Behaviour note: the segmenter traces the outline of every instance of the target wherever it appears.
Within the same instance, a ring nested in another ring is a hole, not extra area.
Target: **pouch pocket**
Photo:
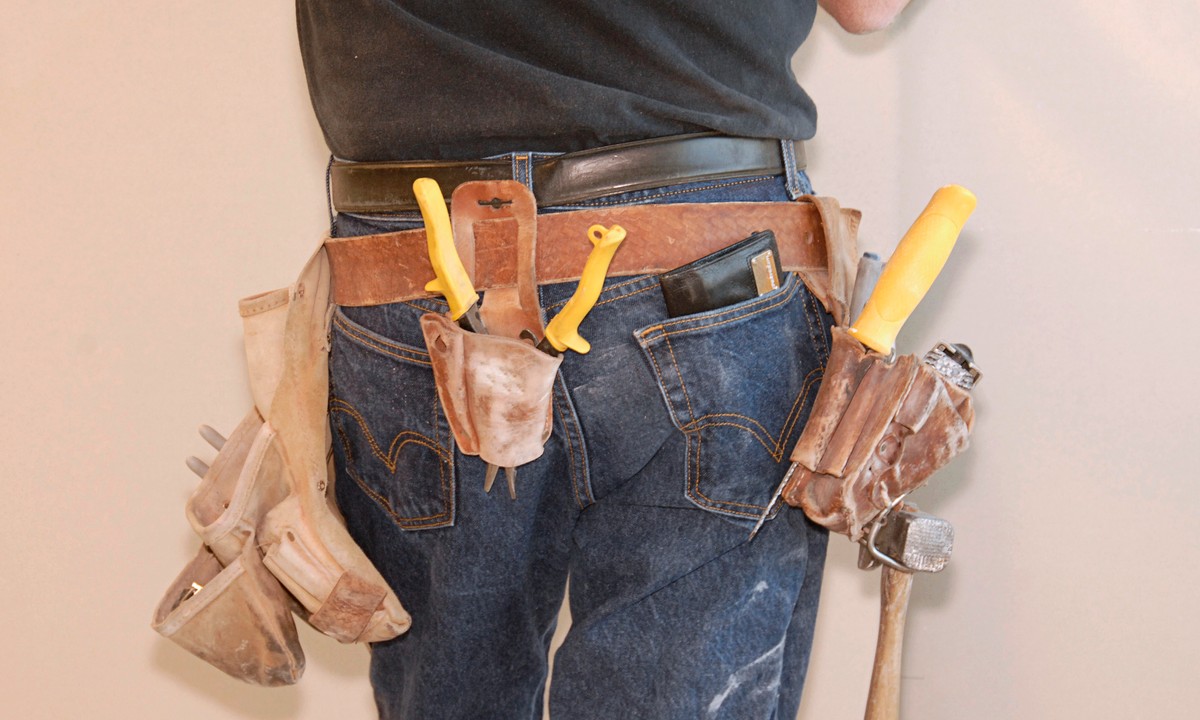
[[[278,582],[264,567],[254,543],[250,542],[231,564],[225,568],[205,546],[173,582],[155,611],[151,626],[158,632],[229,675],[252,684],[274,686],[295,684],[304,671],[304,658],[287,597]]]
[[[461,451],[500,467],[516,467],[541,457],[552,428],[552,404],[553,384],[563,356],[552,357],[521,341],[505,337],[467,332],[443,315],[429,312],[420,319],[427,346],[430,350],[439,396]]]
[[[415,530],[453,525],[455,508],[454,445],[450,429],[439,405],[429,353],[404,341],[421,337],[417,319],[424,310],[402,303],[388,305],[352,309],[362,324],[351,320],[344,309],[336,310],[332,324],[330,416],[337,468],[383,508],[402,529]],[[387,336],[366,327],[366,322],[389,331]]]
[[[635,338],[646,355],[674,424],[686,436],[685,495],[700,508],[737,518],[757,518],[763,511],[784,470],[782,464],[803,427],[813,404],[829,351],[830,317],[794,273],[788,274],[780,288],[753,299],[711,311],[670,319],[635,331]]]

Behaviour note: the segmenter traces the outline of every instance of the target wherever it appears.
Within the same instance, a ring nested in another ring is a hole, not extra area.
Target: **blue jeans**
[[[611,278],[579,332],[593,344],[589,355],[566,354],[554,388],[554,430],[541,458],[517,469],[517,500],[509,500],[502,477],[491,495],[483,493],[485,462],[459,453],[439,403],[418,320],[423,313],[447,311],[439,298],[337,310],[331,343],[331,416],[337,472],[336,497],[351,531],[414,617],[409,633],[372,647],[371,678],[381,718],[539,720],[548,669],[548,650],[568,577],[572,625],[556,657],[549,709],[554,720],[633,718],[791,719],[797,712],[811,645],[827,536],[796,510],[784,510],[749,543],[749,532],[787,468],[787,457],[808,417],[828,355],[830,318],[796,275],[788,275],[779,290],[730,307],[669,320],[655,276]],[[785,177],[684,185],[605,198],[575,207],[661,202],[788,201]],[[340,237],[411,228],[413,219],[341,215],[336,226]],[[540,287],[547,318],[558,312],[574,290],[574,282]]]

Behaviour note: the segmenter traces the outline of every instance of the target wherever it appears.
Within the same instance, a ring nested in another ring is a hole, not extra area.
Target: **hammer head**
[[[906,572],[938,572],[945,568],[952,552],[954,532],[952,524],[945,520],[919,511],[911,511],[897,508],[879,519],[865,542],[866,553],[876,561]]]

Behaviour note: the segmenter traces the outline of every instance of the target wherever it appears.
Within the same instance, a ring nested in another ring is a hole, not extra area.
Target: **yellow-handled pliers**
[[[425,285],[425,291],[444,295],[450,307],[450,317],[466,330],[482,334],[488,332],[479,314],[479,296],[466,272],[455,246],[448,209],[438,183],[430,178],[419,178],[414,182],[413,190],[425,223],[429,256],[436,277]]]
[[[584,355],[590,351],[590,343],[579,334],[578,327],[594,305],[601,291],[609,266],[617,248],[627,235],[625,229],[617,224],[608,229],[600,225],[592,225],[588,231],[588,236],[593,245],[575,292],[563,308],[547,325],[543,339],[537,345],[537,349],[554,356],[569,349]]]

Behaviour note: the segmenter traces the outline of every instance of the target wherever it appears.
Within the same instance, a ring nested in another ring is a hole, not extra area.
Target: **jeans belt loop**
[[[789,196],[792,200],[796,200],[803,195],[798,173],[795,141],[786,139],[780,141],[782,155],[786,178],[786,188]]]

